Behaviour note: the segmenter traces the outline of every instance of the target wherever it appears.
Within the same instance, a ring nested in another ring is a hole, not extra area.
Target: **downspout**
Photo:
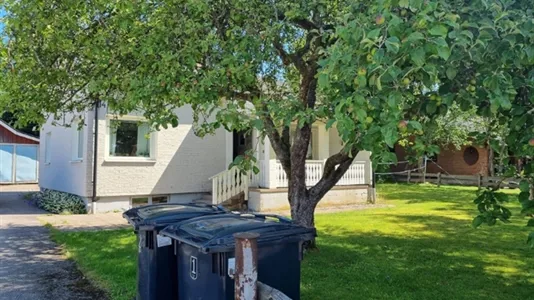
[[[95,214],[96,212],[97,190],[97,170],[98,148],[98,112],[100,106],[100,102],[98,99],[95,103],[95,105],[94,122],[93,120],[94,127],[93,160],[93,176],[92,181],[93,179],[92,186],[93,190],[92,197],[92,213]]]

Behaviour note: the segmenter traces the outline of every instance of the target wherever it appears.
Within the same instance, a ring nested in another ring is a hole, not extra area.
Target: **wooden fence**
[[[519,185],[520,179],[513,178],[504,180],[500,177],[493,177],[478,175],[450,175],[439,173],[421,173],[408,171],[407,173],[399,174],[394,174],[392,175],[396,181],[411,183],[423,183],[427,182],[436,184],[438,187],[442,184],[447,185],[458,185],[483,187],[493,187],[500,183],[500,187],[517,188]]]

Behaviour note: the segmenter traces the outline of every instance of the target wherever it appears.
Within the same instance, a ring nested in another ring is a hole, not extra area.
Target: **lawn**
[[[318,241],[320,250],[307,253],[303,262],[302,275],[302,299],[527,299],[532,298],[534,291],[534,250],[529,250],[525,243],[528,230],[525,226],[526,222],[519,215],[518,207],[513,200],[511,207],[516,216],[512,218],[512,224],[474,229],[470,227],[471,219],[477,212],[472,202],[475,192],[474,188],[421,185],[402,185],[384,184],[378,186],[379,200],[395,206],[390,208],[317,215],[316,220],[319,233]],[[68,255],[76,261],[84,273],[109,292],[112,299],[131,299],[135,293],[135,263],[136,247],[135,238],[130,230],[85,233],[65,233],[53,231],[53,238],[65,246]]]

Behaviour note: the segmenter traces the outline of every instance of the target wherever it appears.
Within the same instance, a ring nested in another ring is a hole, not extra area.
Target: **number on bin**
[[[194,280],[196,280],[198,275],[198,266],[197,257],[191,256],[190,259],[190,277]]]

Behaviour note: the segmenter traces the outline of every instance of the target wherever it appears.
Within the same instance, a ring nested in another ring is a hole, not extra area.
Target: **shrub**
[[[45,190],[35,195],[36,203],[38,207],[51,213],[58,214],[86,214],[87,212],[85,202],[79,196],[63,192],[52,190]]]

